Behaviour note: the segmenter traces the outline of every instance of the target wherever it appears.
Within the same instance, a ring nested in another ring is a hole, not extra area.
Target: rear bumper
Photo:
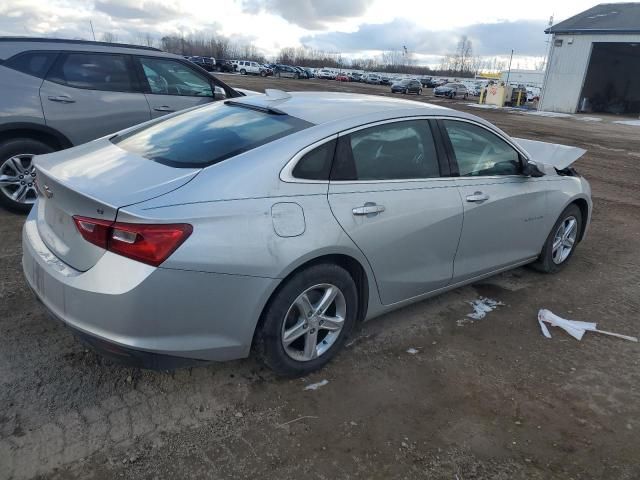
[[[166,368],[163,357],[170,357],[170,365],[185,360],[221,361],[245,357],[249,354],[255,328],[263,307],[279,280],[267,278],[219,274],[151,267],[108,252],[88,271],[82,272],[73,269],[58,259],[40,239],[33,213],[23,226],[23,269],[27,282],[50,313],[72,329],[86,342],[96,349],[146,367]]]

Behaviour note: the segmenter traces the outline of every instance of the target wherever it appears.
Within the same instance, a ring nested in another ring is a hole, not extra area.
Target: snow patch
[[[640,120],[626,120],[624,121],[614,121],[613,123],[625,125],[636,126],[640,126]]]
[[[304,389],[305,391],[310,390],[316,390],[328,384],[330,382],[329,381],[325,379],[321,381],[313,384],[307,385]]]

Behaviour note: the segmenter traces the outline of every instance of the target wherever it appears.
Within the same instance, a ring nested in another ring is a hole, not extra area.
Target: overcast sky
[[[534,2],[515,2],[511,0],[466,1],[386,0],[0,0],[0,35],[33,35],[92,39],[88,20],[92,20],[97,39],[105,32],[112,32],[121,41],[134,42],[147,32],[155,37],[169,34],[222,34],[242,42],[251,42],[268,56],[275,55],[280,48],[302,45],[351,56],[371,56],[386,50],[396,50],[407,47],[416,63],[436,64],[439,56],[452,52],[460,36],[465,33],[472,39],[475,54],[483,56],[507,55],[513,47],[524,66],[530,66],[531,58],[544,55],[546,37],[543,32],[550,16],[554,15],[556,23],[599,3],[592,0],[538,0]]]

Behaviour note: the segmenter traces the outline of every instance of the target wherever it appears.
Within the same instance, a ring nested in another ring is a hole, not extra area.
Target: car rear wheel
[[[295,73],[294,77],[295,79],[299,79],[300,77],[301,76],[297,73]]]
[[[246,75],[246,73],[247,73],[245,69],[241,69],[240,72],[241,75]]]
[[[422,89],[420,89],[417,91],[417,95],[422,95]]]
[[[546,240],[542,251],[537,261],[531,265],[534,269],[547,273],[554,273],[563,268],[574,253],[582,226],[582,214],[580,209],[577,205],[573,204],[565,209],[559,217]]]
[[[6,141],[0,144],[0,204],[12,211],[25,214],[29,212],[37,196],[35,181],[35,171],[32,160],[35,155],[54,152],[54,148],[42,142],[27,138],[19,138]]]
[[[270,301],[263,315],[263,324],[257,335],[256,348],[263,361],[278,374],[288,376],[305,375],[322,367],[332,359],[342,347],[356,321],[358,309],[358,297],[355,283],[350,275],[345,269],[333,264],[318,264],[297,273],[284,284]]]

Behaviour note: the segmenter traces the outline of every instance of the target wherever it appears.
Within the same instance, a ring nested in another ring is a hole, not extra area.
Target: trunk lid
[[[115,221],[119,208],[154,198],[181,187],[195,177],[201,169],[170,167],[120,149],[107,139],[101,139],[72,149],[35,157],[36,179],[40,194],[36,207],[38,230],[43,241],[60,259],[77,270],[85,271],[91,268],[106,251],[86,241],[79,233],[73,220],[73,216],[81,216],[111,221]]]

